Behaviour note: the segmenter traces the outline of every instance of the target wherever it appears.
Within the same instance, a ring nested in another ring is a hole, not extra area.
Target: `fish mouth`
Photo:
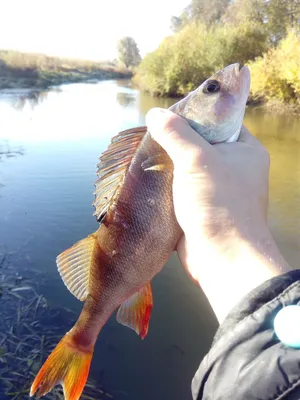
[[[234,63],[224,68],[224,71],[231,73],[232,73],[237,77],[241,76],[239,75],[244,75],[249,74],[250,77],[250,72],[248,67],[245,65],[241,67],[239,63]]]
[[[249,94],[250,88],[251,79],[250,72],[249,68],[245,65],[241,67],[239,63],[235,63],[228,66],[223,69],[223,73],[225,78],[225,81],[231,89],[230,92],[235,95],[241,96],[241,99],[246,101]]]
[[[243,94],[248,96],[250,89],[251,80],[251,76],[250,71],[248,67],[244,65],[239,71],[239,79],[241,86],[243,89]]]

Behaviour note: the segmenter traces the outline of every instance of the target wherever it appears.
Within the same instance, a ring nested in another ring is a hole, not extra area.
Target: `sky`
[[[178,15],[189,4],[190,0],[50,0],[0,0],[0,49],[11,49],[23,51],[44,53],[52,55],[81,58],[96,60],[106,60],[117,57],[116,46],[117,40],[123,36],[131,36],[136,40],[142,56],[156,48],[164,37],[170,34],[170,20],[172,15]]]

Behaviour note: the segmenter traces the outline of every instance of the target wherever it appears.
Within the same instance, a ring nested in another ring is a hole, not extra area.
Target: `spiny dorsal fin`
[[[147,130],[146,125],[141,127],[133,128],[121,132],[113,138],[107,150],[102,153],[98,167],[98,179],[95,184],[96,189],[94,193],[96,197],[93,203],[95,210],[94,214],[99,222],[100,222],[112,203],[117,197],[127,171],[132,159],[135,154],[137,149]]]
[[[120,307],[117,314],[117,321],[121,324],[126,326],[134,330],[143,340],[147,334],[148,330],[151,313],[153,305],[152,290],[150,281],[147,285],[142,288],[123,303]]]
[[[97,240],[93,233],[86,238],[77,242],[70,248],[61,253],[56,259],[58,270],[64,283],[72,294],[79,300],[84,301],[88,294],[89,280],[90,270],[94,260],[96,249],[98,245]]]

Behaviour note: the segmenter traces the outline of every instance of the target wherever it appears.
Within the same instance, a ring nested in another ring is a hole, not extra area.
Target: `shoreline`
[[[130,71],[119,71],[114,69],[108,70],[102,70],[85,72],[76,70],[69,72],[55,71],[42,74],[37,71],[29,71],[32,72],[37,72],[37,76],[27,76],[24,74],[17,74],[13,72],[10,74],[0,76],[0,91],[10,89],[26,89],[34,91],[40,91],[47,90],[60,85],[76,83],[92,83],[106,80],[123,79],[131,79],[135,87],[155,98],[163,98],[163,97],[181,100],[184,96],[176,94],[165,96],[159,96],[152,94],[148,91],[143,89],[137,85],[133,78],[133,73]],[[286,103],[276,100],[265,101],[263,100],[255,100],[250,97],[247,102],[247,106],[258,110],[262,110],[265,112],[281,114],[293,115],[300,112],[300,104],[294,104]]]
[[[18,76],[10,75],[0,75],[0,90],[9,89],[35,89],[39,90],[48,89],[54,86],[58,86],[63,84],[84,82],[99,81],[115,79],[130,79],[132,75],[131,71],[125,72],[111,70],[109,71],[102,71],[88,72],[74,71],[71,73],[64,73],[56,72],[52,74],[46,74],[43,76],[28,77],[23,75]]]
[[[246,104],[246,106],[255,109],[270,113],[274,113],[282,115],[286,114],[287,115],[294,115],[300,113],[300,99],[298,103],[291,103],[283,102],[277,99],[265,100],[261,98],[259,99],[251,97],[251,94],[250,94]],[[169,98],[179,100],[184,98],[188,94],[182,95],[177,94],[179,93],[173,93],[166,95],[160,95],[152,93],[148,90],[144,89],[141,85],[139,85],[133,77],[132,81],[135,87],[141,91],[149,95],[154,98]]]

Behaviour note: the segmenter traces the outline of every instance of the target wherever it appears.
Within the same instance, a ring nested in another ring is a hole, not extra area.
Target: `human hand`
[[[269,165],[269,154],[262,144],[243,127],[238,142],[211,145],[202,138],[189,126],[185,120],[168,110],[153,109],[147,115],[146,122],[152,136],[168,153],[174,164],[173,197],[176,217],[184,233],[177,247],[179,258],[190,274],[200,283],[207,295],[219,319],[223,318],[234,304],[245,294],[263,281],[282,272],[288,267],[282,258],[269,231],[267,222]],[[231,293],[226,306],[221,288],[225,286]],[[238,280],[233,286],[232,277]]]

